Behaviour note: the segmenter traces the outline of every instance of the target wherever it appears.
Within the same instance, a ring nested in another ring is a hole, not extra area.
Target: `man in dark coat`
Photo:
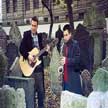
[[[23,37],[20,47],[20,52],[24,59],[29,59],[27,60],[33,61],[34,59],[34,57],[28,53],[35,47],[39,49],[39,50],[43,49],[42,41],[42,37],[41,33],[37,33],[38,24],[38,20],[36,16],[32,18],[31,25],[31,30],[27,31],[25,31]],[[37,91],[38,103],[38,108],[44,108],[44,71],[43,60],[43,56],[47,55],[47,52],[49,50],[49,46],[47,46],[46,51],[46,52],[39,57],[39,58],[42,62],[41,64],[36,67],[33,73],[30,77],[33,77],[35,80],[35,86],[34,101],[36,105],[35,99],[36,101],[35,97],[36,97],[35,95]],[[35,108],[36,108],[35,104],[34,107]]]
[[[63,29],[64,39],[64,43],[62,51],[63,55],[62,60],[61,58],[61,63],[64,67],[63,83],[63,90],[67,90],[74,93],[81,94],[82,94],[81,84],[80,77],[79,62],[80,64],[80,51],[79,46],[77,41],[72,39],[71,28],[69,24],[66,24]]]

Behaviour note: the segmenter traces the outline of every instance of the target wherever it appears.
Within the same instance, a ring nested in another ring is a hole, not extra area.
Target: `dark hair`
[[[71,28],[70,24],[66,24],[65,26],[64,24],[63,31],[68,30],[69,33],[71,33]]]
[[[35,15],[33,18],[32,16],[32,20],[37,22],[38,24],[38,19]]]

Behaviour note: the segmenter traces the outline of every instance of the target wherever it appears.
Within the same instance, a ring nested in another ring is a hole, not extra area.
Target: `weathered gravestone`
[[[105,18],[103,12],[100,12],[97,8],[95,3],[96,2],[92,3],[92,5],[90,9],[88,9],[84,17],[84,25],[88,30],[93,41],[93,46],[94,52],[93,50],[94,54],[94,66],[96,69],[99,65],[100,66],[102,59],[102,45],[103,45],[102,41],[103,43],[102,38],[102,34],[103,30],[105,27]]]
[[[73,93],[68,91],[62,91],[61,98],[60,108],[87,108],[87,98],[78,94]]]
[[[93,90],[96,91],[101,91],[105,92],[108,91],[108,71],[103,68],[99,68],[99,70],[98,68],[92,79],[93,86]]]
[[[18,27],[15,22],[13,22],[11,28],[9,32],[9,39],[13,41],[17,47],[19,47],[21,40],[22,39],[20,31]]]
[[[8,64],[9,62],[8,68],[9,72],[8,70],[8,75],[17,76],[21,76],[20,72],[19,74],[19,68],[18,69],[16,67],[17,67],[19,66],[14,65],[16,62],[17,57],[16,59],[17,56],[18,58],[19,53],[18,49],[22,38],[21,39],[21,34],[19,30],[19,29],[15,23],[16,22],[13,22],[11,28],[9,32],[9,37],[8,44],[6,48],[6,54],[8,58]],[[13,69],[14,67],[15,67],[15,69]],[[17,70],[15,71],[16,68]]]
[[[102,49],[103,49],[102,52],[102,60],[103,60],[107,57],[108,53],[108,35],[106,29],[107,28],[104,28],[102,34],[102,39],[103,37],[102,41],[103,40],[102,44],[103,42]]]
[[[106,40],[106,58],[108,55],[108,37]],[[107,33],[107,35],[108,35],[108,34]]]
[[[8,75],[11,76],[18,76],[22,77],[22,72],[19,65],[19,59],[18,54],[19,56],[18,47],[15,45],[16,44],[11,41],[7,46],[6,55],[8,59]]]
[[[20,67],[19,61],[19,57],[16,57],[13,63],[9,69],[10,71],[9,72],[9,76],[13,76],[22,77],[22,71]]]
[[[4,76],[6,75],[7,67],[7,59],[2,49],[1,48],[0,46],[0,86],[1,88],[4,82]]]
[[[102,92],[97,91],[99,92],[95,91],[94,91],[88,96],[87,103],[87,108],[95,108],[93,107],[98,108],[105,108],[104,105],[104,101],[103,103],[104,99],[103,101],[104,95],[104,93]]]
[[[65,91],[62,92],[61,99],[61,108],[82,108],[80,107],[85,108],[108,108],[108,71],[103,68],[99,68],[95,73],[92,79],[93,86],[93,90],[95,90],[86,98],[76,94]]]
[[[10,76],[5,78],[5,83],[6,85],[10,85],[10,86],[15,88],[15,89],[19,88],[23,88],[25,92],[26,107],[27,108],[34,108],[34,79],[32,78],[27,78],[21,77],[23,78],[19,77]]]
[[[87,103],[87,108],[94,108],[95,105],[95,108],[107,108],[108,104],[107,102],[108,94],[107,95],[108,87],[108,72],[104,66],[103,68],[101,68],[97,69],[92,79],[93,88],[93,92],[88,96]],[[105,64],[104,65],[105,67]]]
[[[0,25],[0,47],[2,48],[4,52],[6,51],[7,41],[7,37],[6,33],[2,27]]]
[[[103,105],[104,103],[103,108],[108,108],[108,91],[104,94]]]
[[[9,85],[5,85],[1,88],[0,89],[0,108],[26,108],[25,98],[25,94],[24,89],[20,88],[19,87],[16,91],[14,88],[7,86]]]
[[[60,56],[56,48],[57,47],[54,47],[51,59],[50,66],[50,71],[51,83],[51,87],[54,93],[55,92],[60,92],[62,88],[62,86],[59,79],[60,78],[60,74],[62,73],[58,72],[58,68],[60,65]],[[62,79],[61,78],[61,80],[62,80]]]
[[[8,70],[10,68],[13,63],[15,59],[18,55],[18,47],[15,45],[16,44],[11,41],[7,46],[6,49],[6,55],[8,59]]]

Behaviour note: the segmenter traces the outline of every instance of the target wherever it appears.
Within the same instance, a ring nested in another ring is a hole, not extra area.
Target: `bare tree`
[[[73,7],[72,9],[73,0],[65,0],[66,6],[67,4],[67,9],[68,13],[69,21],[72,31],[74,30],[74,25],[73,21],[74,23],[73,18]]]
[[[43,6],[48,10],[50,17],[51,22],[49,32],[49,38],[51,38],[53,25],[54,21],[53,20],[53,16],[52,7],[52,3],[55,2],[56,4],[60,4],[62,1],[65,5],[66,4],[67,9],[68,13],[69,21],[71,27],[71,31],[75,30],[74,29],[74,25],[73,21],[74,23],[73,18],[73,9],[72,8],[73,0],[41,0]]]
[[[53,0],[41,0],[43,6],[48,10],[50,17],[51,22],[49,32],[49,38],[51,38],[53,25],[54,21],[53,23],[53,17],[52,6]]]
[[[71,31],[75,30],[74,29],[74,25],[73,21],[74,23],[73,18],[73,7],[72,9],[73,0],[56,0],[57,5],[58,4],[62,4],[61,3],[65,5],[66,5],[68,13],[69,21],[71,27]]]

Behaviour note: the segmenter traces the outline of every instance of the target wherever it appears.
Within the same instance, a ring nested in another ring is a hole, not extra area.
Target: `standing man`
[[[73,37],[71,33],[71,28],[69,24],[66,24],[63,29],[64,40],[63,51],[62,49],[63,56],[60,63],[64,66],[64,70],[63,83],[63,90],[67,90],[74,93],[81,94],[82,94],[81,84],[80,79],[80,72],[79,67],[80,69],[79,65],[80,61],[80,51],[78,43],[76,40],[73,40]]]
[[[25,31],[23,37],[20,47],[20,52],[24,59],[28,59],[28,60],[33,62],[34,61],[34,57],[32,56],[27,52],[29,52],[35,47],[39,49],[39,50],[43,49],[42,41],[42,37],[41,33],[39,33],[41,34],[37,33],[38,23],[38,18],[35,16],[34,16],[31,21],[31,30],[27,31]],[[45,56],[46,54],[47,56],[47,52],[45,52],[45,53],[38,58],[43,62],[41,64],[36,67],[33,73],[30,77],[33,77],[35,80],[35,93],[34,93],[35,95],[37,91],[38,103],[38,108],[44,108],[44,73],[43,60],[43,55]],[[36,100],[35,97],[36,97],[34,94],[34,103],[36,104]],[[48,51],[49,50],[49,46],[47,46],[46,51]],[[34,108],[36,108],[36,105],[35,106],[34,104]]]
[[[60,53],[61,43],[61,41],[63,37],[63,31],[61,30],[61,26],[59,24],[58,29],[56,32],[55,36],[58,40],[57,47],[58,52]]]

